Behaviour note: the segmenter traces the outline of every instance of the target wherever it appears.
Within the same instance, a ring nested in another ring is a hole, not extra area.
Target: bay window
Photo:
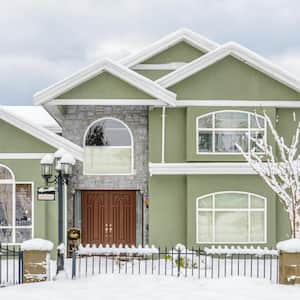
[[[197,213],[196,217],[197,221],[197,243],[215,243],[219,244],[230,243],[266,243],[266,198],[255,194],[243,192],[225,192],[220,192],[207,195],[197,198]]]

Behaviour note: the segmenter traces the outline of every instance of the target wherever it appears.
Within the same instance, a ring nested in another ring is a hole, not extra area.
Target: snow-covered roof
[[[28,121],[45,128],[55,133],[61,133],[62,131],[61,127],[59,125],[53,117],[41,106],[2,106],[3,109],[16,116],[16,117],[20,117]]]

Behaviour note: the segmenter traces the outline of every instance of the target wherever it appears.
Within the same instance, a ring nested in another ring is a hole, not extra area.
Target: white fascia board
[[[42,127],[35,124],[30,123],[23,119],[24,118],[14,116],[14,115],[7,111],[2,107],[0,107],[0,118],[5,121],[14,126],[42,141],[58,149],[62,148],[74,156],[78,160],[83,161],[83,148],[56,134],[47,129]]]
[[[207,54],[178,69],[175,71],[160,78],[156,82],[166,88],[171,86],[202,70],[215,63],[230,55],[238,59],[259,71],[280,82],[285,85],[290,87],[300,93],[300,81],[292,75],[282,69],[271,62],[250,50],[238,44],[233,42],[229,42],[221,46]]]
[[[103,59],[101,61],[91,65],[70,76],[63,80],[58,82],[51,86],[39,92],[34,95],[34,101],[35,105],[42,104],[47,102],[72,89],[73,88],[105,71],[106,71],[132,85],[150,95],[158,99],[166,102],[167,104],[174,105],[176,94],[172,92],[165,89],[153,81],[123,66],[108,59]]]
[[[180,100],[176,101],[176,107],[190,107],[188,106],[211,107],[267,107],[290,108],[300,108],[300,96],[299,99],[291,101],[287,100],[270,100],[266,101],[254,100]]]
[[[149,169],[150,175],[186,175],[223,174],[253,175],[257,173],[253,170],[248,163],[149,163]]]
[[[143,99],[54,99],[47,103],[49,106],[64,105],[94,105],[113,106],[117,105],[118,106],[151,106],[164,106],[167,104],[164,102],[159,100]]]
[[[155,55],[173,46],[182,41],[184,41],[196,48],[202,51],[207,52],[213,50],[219,46],[218,44],[192,31],[188,29],[182,29],[168,35],[157,41],[153,43],[139,51],[120,60],[120,63],[128,67],[131,67],[154,56]]]
[[[0,159],[27,159],[31,160],[32,159],[36,159],[40,160],[41,159],[46,155],[52,153],[0,153]]]
[[[186,62],[172,62],[174,63],[158,64],[138,64],[132,67],[131,69],[134,70],[175,70],[187,64]]]

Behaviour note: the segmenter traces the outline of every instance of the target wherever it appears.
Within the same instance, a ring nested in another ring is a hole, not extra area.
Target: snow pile
[[[122,255],[120,254],[127,255],[139,255],[141,256],[146,255],[150,255],[155,254],[159,252],[157,248],[155,246],[149,247],[147,244],[144,248],[140,245],[136,248],[133,244],[130,248],[128,245],[123,246],[121,243],[117,248],[117,246],[113,244],[112,246],[106,245],[104,248],[102,244],[101,244],[97,247],[96,245],[92,245],[92,247],[88,244],[85,246],[79,245],[78,252],[76,252],[80,255]]]
[[[49,165],[53,164],[54,158],[52,154],[46,154],[41,160],[41,164],[51,164]]]
[[[204,248],[204,250],[207,254],[228,255],[235,255],[239,254],[250,255],[254,255],[258,256],[269,255],[277,256],[278,255],[278,251],[274,249],[268,249],[267,247],[261,248],[258,245],[257,249],[252,246],[248,248],[246,246],[242,248],[238,246],[239,247],[230,247],[230,248],[226,246],[223,248],[220,246],[216,248],[214,246],[210,248]]]
[[[21,250],[24,251],[29,251],[33,250],[40,251],[52,251],[54,245],[53,244],[51,241],[40,239],[33,239],[25,241],[21,245]]]
[[[289,253],[300,253],[300,239],[290,239],[288,240],[282,241],[277,244],[277,248],[280,252],[281,251]]]

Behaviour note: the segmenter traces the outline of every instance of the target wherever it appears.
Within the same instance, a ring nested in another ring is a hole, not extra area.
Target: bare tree
[[[267,127],[269,127],[277,147],[274,150],[273,147],[267,143],[266,139],[250,138],[252,143],[255,145],[249,152],[245,152],[238,144],[237,146],[242,154],[256,173],[260,175],[271,189],[278,195],[280,201],[287,212],[289,217],[291,234],[291,238],[300,238],[300,185],[299,181],[300,169],[300,157],[298,150],[300,131],[300,123],[299,123],[290,145],[287,145],[282,137],[280,137],[266,113],[264,113],[266,121]],[[278,155],[276,155],[276,149],[278,147]]]

